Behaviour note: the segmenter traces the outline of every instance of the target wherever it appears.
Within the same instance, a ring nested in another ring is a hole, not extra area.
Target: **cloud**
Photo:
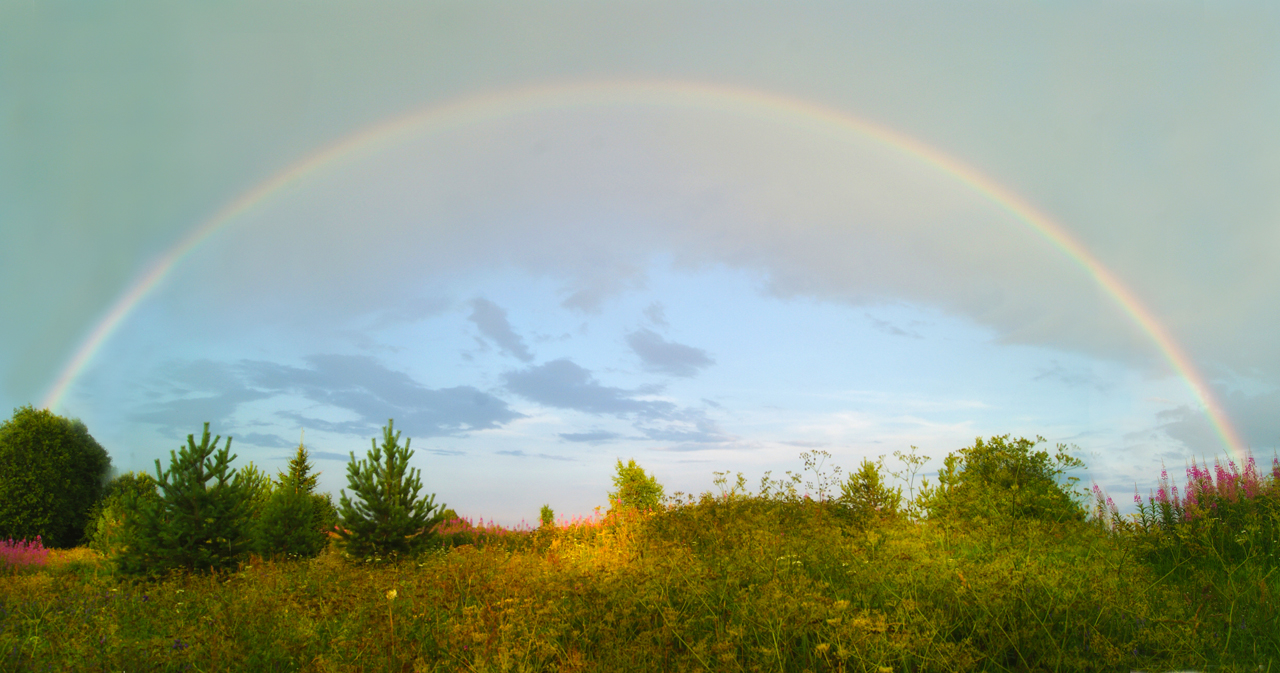
[[[197,418],[226,425],[234,412],[243,404],[286,394],[297,394],[313,402],[338,408],[355,414],[355,420],[334,420],[293,410],[278,411],[276,415],[306,427],[331,432],[368,436],[375,433],[389,419],[395,419],[396,427],[411,436],[441,436],[476,430],[496,428],[523,415],[510,409],[504,401],[470,386],[435,389],[424,387],[406,374],[389,369],[370,356],[314,355],[304,358],[310,367],[297,367],[273,362],[244,360],[231,364],[205,360],[172,367],[164,375],[178,392],[218,390],[213,396],[175,398],[155,405],[134,417],[155,424],[172,435],[179,428],[198,427]]]
[[[533,356],[529,351],[521,337],[515,333],[507,319],[506,311],[487,299],[477,298],[471,301],[472,312],[468,319],[476,325],[480,332],[494,342],[504,352],[525,362],[532,361]]]
[[[499,455],[505,455],[519,457],[534,457],[538,458],[562,461],[573,461],[574,459],[567,457],[548,454],[529,454],[520,450],[504,450],[494,452]]]
[[[669,326],[665,316],[665,310],[662,303],[655,301],[648,306],[642,313],[650,322],[656,326],[665,328]]]
[[[609,441],[620,438],[621,434],[605,431],[591,431],[593,432],[575,433],[560,433],[558,436],[567,441],[576,442],[581,442],[595,444]]]
[[[691,377],[697,374],[700,369],[713,365],[714,361],[704,350],[681,344],[670,342],[651,330],[642,328],[629,334],[626,342],[641,360],[645,370],[683,377]]]
[[[665,418],[677,409],[671,402],[635,399],[639,392],[601,385],[588,371],[564,357],[542,365],[503,374],[507,389],[534,402],[550,407],[570,409],[592,414],[607,414],[621,417],[631,415],[649,418]]]
[[[296,448],[297,445],[277,435],[257,433],[250,433],[235,436],[235,442],[247,444],[254,446],[269,448]]]
[[[1072,387],[1090,387],[1100,391],[1108,391],[1114,388],[1115,384],[1102,377],[1098,376],[1091,371],[1081,368],[1069,369],[1056,360],[1052,360],[1050,366],[1041,368],[1033,379],[1037,381],[1048,380],[1055,380]]]
[[[865,313],[865,316],[871,324],[874,329],[890,335],[918,339],[923,338],[918,332],[906,330],[890,322]]]
[[[1219,398],[1224,410],[1244,441],[1255,453],[1261,461],[1264,452],[1269,453],[1280,448],[1280,419],[1274,411],[1280,407],[1280,390],[1249,395],[1238,392]],[[1191,454],[1211,457],[1225,451],[1222,440],[1201,409],[1183,406],[1157,413],[1159,429],[1188,448]]]

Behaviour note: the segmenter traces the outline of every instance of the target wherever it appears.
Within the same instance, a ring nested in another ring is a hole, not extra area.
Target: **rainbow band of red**
[[[933,167],[960,182],[1043,237],[1082,267],[1150,338],[1196,398],[1227,450],[1243,461],[1246,447],[1201,373],[1169,332],[1123,283],[1068,232],[1028,202],[974,168],[921,141],[884,126],[818,104],[755,90],[690,82],[646,81],[642,82],[592,82],[519,88],[460,98],[366,128],[304,158],[251,189],[201,223],[155,261],[118,299],[85,337],[47,392],[42,406],[54,409],[103,345],[137,305],[199,244],[249,211],[326,168],[398,143],[454,128],[544,111],[592,107],[633,106],[705,109],[760,118],[831,134],[850,134],[872,140]]]

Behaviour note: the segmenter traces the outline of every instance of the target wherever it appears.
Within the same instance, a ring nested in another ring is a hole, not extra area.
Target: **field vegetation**
[[[1081,488],[1069,475],[1083,466],[1061,446],[1052,456],[1038,441],[995,436],[949,455],[933,483],[917,477],[927,458],[913,450],[866,462],[845,477],[821,450],[802,454],[805,469],[750,486],[741,474],[715,473],[710,492],[669,494],[635,462],[619,462],[609,502],[591,517],[557,521],[547,505],[534,526],[505,527],[459,515],[417,494],[420,483],[389,424],[381,446],[348,468],[353,494],[343,494],[340,513],[326,496],[313,496],[304,448],[288,474],[258,481],[266,496],[223,468],[232,456],[194,441],[159,479],[128,474],[109,485],[89,525],[92,545],[46,551],[37,543],[0,543],[0,670],[81,671],[1063,671],[1280,670],[1280,559],[1280,463],[1263,473],[1254,462],[1191,466],[1180,492],[1165,472],[1134,516],[1124,516],[1102,490]],[[230,552],[203,550],[198,539],[174,537],[185,515],[174,483],[191,485],[198,453],[209,465],[205,495],[225,518],[203,539]],[[261,504],[239,524],[230,524],[239,505],[217,499],[232,492]],[[157,555],[139,534],[188,548]],[[283,548],[267,539],[288,531],[296,533]]]

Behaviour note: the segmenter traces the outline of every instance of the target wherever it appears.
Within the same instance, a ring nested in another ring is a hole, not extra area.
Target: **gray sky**
[[[220,228],[137,305],[72,385],[58,411],[83,418],[122,469],[145,469],[205,420],[234,438],[242,460],[279,468],[304,426],[329,490],[343,488],[343,463],[390,417],[413,438],[428,489],[472,515],[531,520],[543,501],[568,514],[602,504],[614,459],[634,457],[674,490],[705,490],[712,470],[799,470],[798,452],[821,447],[844,466],[914,444],[936,459],[982,435],[1013,433],[1078,445],[1095,478],[1118,494],[1189,458],[1224,452],[1201,409],[1151,340],[1077,262],[944,171],[849,130],[744,105],[703,105],[655,95],[539,108],[476,104],[474,117],[358,152],[319,170]],[[642,82],[757,92],[877,123],[957,159],[1046,213],[1127,286],[1195,362],[1247,444],[1268,464],[1278,441],[1280,218],[1280,10],[1268,3],[807,3],[803,7],[737,3],[242,4],[203,8],[138,3],[116,8],[0,1],[0,292],[0,403],[37,405],[108,308],[146,269],[227,204],[319,151],[383,123],[464,101],[513,100],[519,91]]]

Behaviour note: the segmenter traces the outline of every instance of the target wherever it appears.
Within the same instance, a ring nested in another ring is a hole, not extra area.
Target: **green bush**
[[[931,519],[974,522],[979,521],[1037,520],[1050,522],[1083,521],[1087,512],[1071,490],[1078,478],[1070,477],[1061,482],[1067,470],[1083,467],[1082,461],[1066,453],[1064,445],[1059,445],[1053,458],[1045,451],[1033,451],[1034,447],[1045,440],[1039,436],[1035,442],[1024,438],[1011,440],[1005,435],[990,438],[987,442],[977,437],[974,445],[948,455],[938,475],[939,485],[927,490],[922,499]]]
[[[155,479],[143,472],[128,472],[117,477],[108,483],[100,500],[93,508],[84,536],[88,546],[108,557],[125,544],[124,531],[126,525],[125,520],[134,511],[127,503],[142,499],[152,504],[160,502]]]
[[[281,472],[274,487],[263,505],[255,527],[255,550],[264,557],[314,557],[324,549],[328,541],[328,534],[336,520],[335,511],[328,496],[314,493],[318,474],[312,474],[306,447],[300,444],[296,455],[289,465],[289,472]]]
[[[221,450],[215,450],[220,436],[210,441],[209,424],[205,422],[200,445],[189,434],[187,445],[176,454],[171,451],[170,468],[162,473],[160,461],[156,459],[157,485],[162,494],[158,500],[152,501],[139,496],[126,497],[125,506],[135,514],[125,519],[125,545],[112,556],[119,571],[134,575],[158,575],[174,569],[199,572],[233,568],[251,541],[247,535],[250,502],[247,484],[229,465],[235,456],[229,454],[230,436]]]
[[[631,458],[625,466],[619,458],[616,467],[617,472],[613,479],[615,491],[608,493],[610,504],[610,510],[623,509],[656,510],[660,508],[665,496],[663,488],[654,477],[649,475]]]
[[[33,539],[40,534],[46,547],[71,548],[81,542],[93,506],[100,498],[111,464],[108,454],[89,433],[81,421],[58,416],[46,409],[36,410],[29,405],[15,410],[12,418],[0,425],[0,539]]]
[[[434,537],[433,529],[440,519],[433,493],[424,499],[418,496],[421,486],[418,469],[408,469],[408,461],[413,455],[408,438],[402,448],[399,444],[400,432],[393,433],[393,420],[384,429],[384,442],[380,448],[373,439],[367,460],[356,461],[353,452],[348,467],[348,481],[356,500],[352,500],[342,490],[340,502],[340,528],[337,532],[338,541],[348,555],[360,559],[390,557],[415,554],[425,548]]]
[[[899,516],[902,500],[901,487],[890,488],[883,483],[881,475],[880,464],[864,458],[858,471],[850,474],[846,481],[841,484],[841,494],[839,501],[853,521],[863,526],[878,519],[893,518]]]

